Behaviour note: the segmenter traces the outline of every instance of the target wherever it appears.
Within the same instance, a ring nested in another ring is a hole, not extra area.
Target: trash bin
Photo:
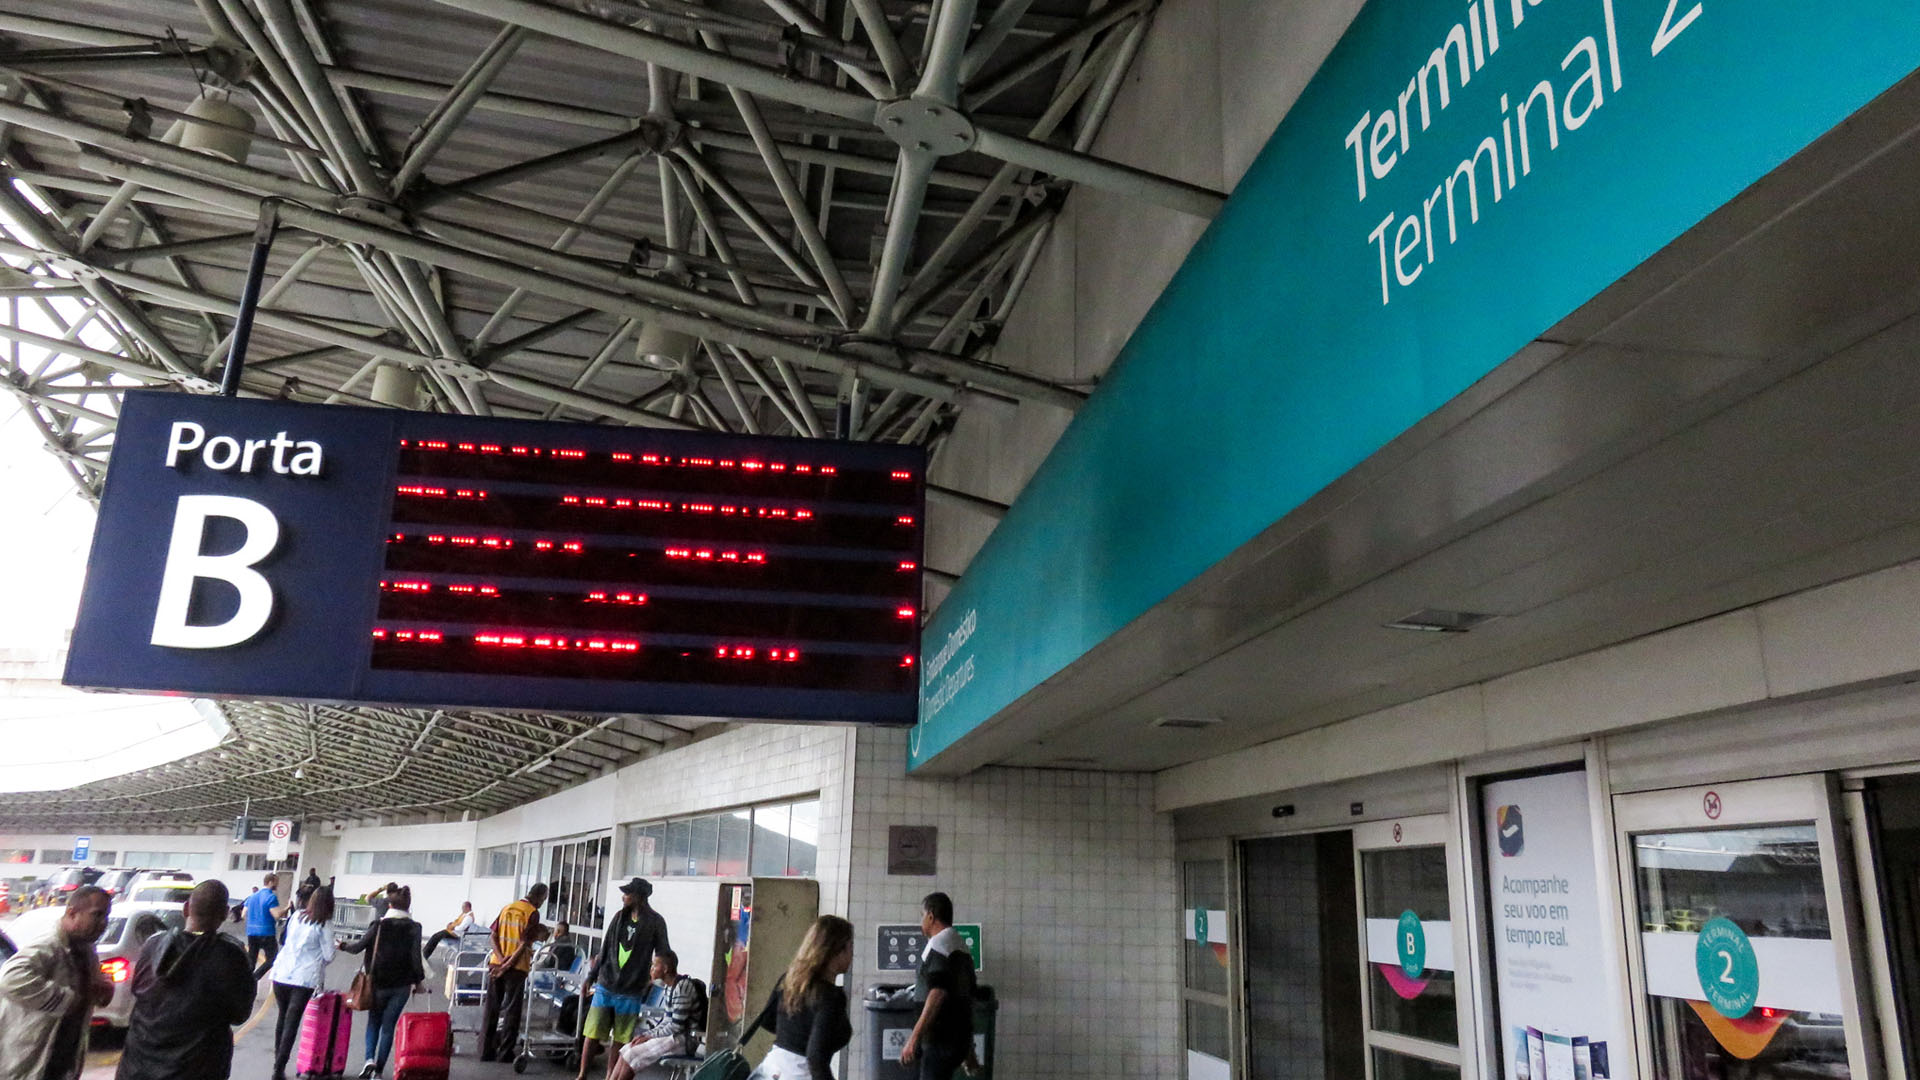
[[[973,1007],[974,1051],[982,1070],[973,1075],[973,1080],[992,1080],[994,1073],[995,1030],[998,1002],[992,987],[987,985],[976,985]]]
[[[916,1080],[919,1067],[902,1065],[899,1059],[901,1051],[911,1033],[921,1008],[912,1000],[912,986],[877,984],[869,988],[863,999],[867,1015],[867,1027],[870,1033],[867,1076],[872,1080]]]
[[[868,1076],[873,1080],[917,1080],[918,1066],[902,1066],[900,1054],[919,1016],[922,1007],[912,999],[912,986],[877,984],[868,989],[862,1001],[868,1013],[869,1045]],[[991,986],[976,985],[973,1005],[974,1051],[982,1067],[979,1073],[971,1074],[970,1080],[992,1080],[998,1001]]]

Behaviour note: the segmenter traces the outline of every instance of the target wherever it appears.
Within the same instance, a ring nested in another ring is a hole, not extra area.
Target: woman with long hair
[[[378,1077],[390,1055],[399,1018],[404,1010],[410,993],[425,993],[422,927],[410,917],[411,892],[409,887],[396,886],[386,891],[387,910],[357,941],[339,946],[343,952],[368,954],[365,963],[374,993],[365,1030],[363,1078]]]
[[[813,922],[791,964],[778,982],[762,1012],[742,1033],[742,1044],[763,1028],[775,1034],[775,1045],[753,1075],[764,1080],[831,1080],[831,1058],[849,1043],[852,1035],[847,994],[834,980],[851,969],[854,931],[847,919],[824,914]]]
[[[303,1017],[310,998],[321,988],[327,966],[335,956],[335,946],[327,927],[334,914],[334,898],[331,888],[320,887],[312,890],[302,910],[287,920],[286,940],[273,964],[270,975],[273,993],[279,1010],[276,1030],[274,1080],[284,1080],[287,1062],[297,1046]]]

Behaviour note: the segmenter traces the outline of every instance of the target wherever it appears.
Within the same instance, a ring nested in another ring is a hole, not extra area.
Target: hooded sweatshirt
[[[150,938],[142,948],[135,967],[132,985],[134,1005],[116,1080],[225,1080],[230,1074],[233,1049],[232,1026],[245,1022],[252,1010],[256,988],[243,946],[219,932],[200,934],[178,929]]]
[[[656,950],[670,949],[666,921],[643,900],[636,908],[619,912],[607,929],[597,961],[597,984],[610,992],[624,995],[643,994],[650,988],[652,981],[650,969]]]

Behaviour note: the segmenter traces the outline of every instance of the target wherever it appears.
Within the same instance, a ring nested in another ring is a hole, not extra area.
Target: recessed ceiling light
[[[1499,617],[1499,615],[1439,609],[1422,609],[1383,625],[1387,628],[1430,633],[1463,633]]]
[[[1222,718],[1216,717],[1174,717],[1170,716],[1158,718],[1150,723],[1151,727],[1189,730],[1200,729],[1223,723]]]

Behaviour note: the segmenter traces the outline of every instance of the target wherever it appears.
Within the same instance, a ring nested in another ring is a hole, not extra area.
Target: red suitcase
[[[353,1017],[352,1012],[345,1007],[343,996],[336,992],[321,992],[312,996],[303,1014],[295,1068],[298,1075],[316,1079],[340,1076],[346,1073]]]
[[[395,1066],[392,1080],[448,1080],[453,1049],[453,1040],[450,1014],[446,1012],[411,1012],[400,1015],[395,1034],[393,1048]]]

